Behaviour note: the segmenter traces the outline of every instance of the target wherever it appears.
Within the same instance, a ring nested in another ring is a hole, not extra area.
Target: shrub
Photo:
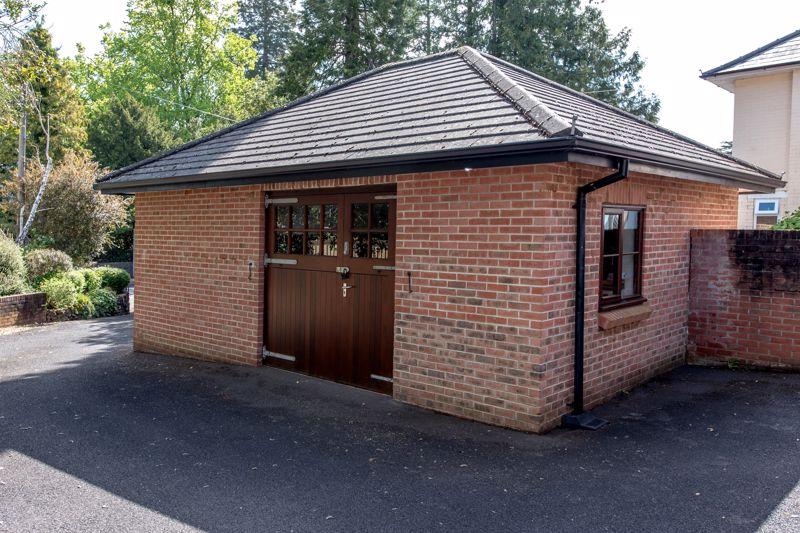
[[[27,272],[28,278],[35,287],[43,281],[58,273],[71,271],[73,267],[71,258],[65,253],[54,249],[38,249],[29,251],[25,256],[25,263],[27,267]]]
[[[102,283],[102,277],[99,272],[95,269],[88,268],[84,268],[76,271],[82,275],[84,279],[84,293],[92,292],[91,291],[101,287]]]
[[[90,298],[87,294],[78,294],[75,303],[70,309],[80,318],[89,318],[94,317],[96,313],[96,309]]]
[[[21,248],[11,239],[1,234],[0,235],[0,296],[4,295],[17,294],[24,292],[25,288],[25,283],[26,269]]]
[[[110,316],[117,313],[117,297],[111,290],[104,288],[100,288],[92,291],[87,295],[95,308],[95,316]]]
[[[788,216],[780,220],[773,228],[777,230],[800,230],[800,208]]]
[[[85,280],[84,276],[80,273],[74,270],[59,274],[58,276],[68,280],[74,285],[78,294],[82,294],[85,289]]]
[[[72,308],[76,303],[78,293],[73,283],[62,277],[53,277],[43,281],[40,286],[39,289],[46,294],[46,301],[49,308],[60,310]]]
[[[119,294],[123,293],[130,283],[130,275],[125,270],[111,267],[100,267],[96,269],[102,279],[101,286],[111,289],[114,293]]]

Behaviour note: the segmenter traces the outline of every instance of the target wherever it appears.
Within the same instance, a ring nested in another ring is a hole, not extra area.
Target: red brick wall
[[[134,348],[141,351],[190,356],[209,360],[254,365],[260,364],[262,343],[263,261],[263,193],[255,186],[139,193],[136,198]],[[254,261],[251,275],[247,261]]]
[[[398,197],[394,392],[396,399],[463,417],[531,431],[547,430],[569,409],[572,387],[572,322],[575,220],[574,199],[577,186],[607,174],[610,170],[572,164],[544,165],[288,183],[237,188],[145,193],[137,196],[135,344],[138,349],[250,364],[260,363],[263,307],[263,191],[350,186],[396,182]],[[587,297],[587,402],[591,406],[684,360],[688,301],[689,227],[734,227],[736,220],[736,190],[681,180],[634,174],[629,180],[593,194],[589,202]],[[597,326],[600,207],[603,202],[646,205],[644,292],[653,307],[653,315],[645,321],[603,333]],[[247,260],[256,260],[252,279],[248,278]]]
[[[44,293],[31,293],[27,294],[6,296],[0,296],[0,327],[29,324],[39,322],[44,322],[46,318],[45,302],[46,298]]]
[[[737,217],[737,189],[671,178],[632,173],[628,179],[590,194],[587,210],[586,338],[585,367],[585,399],[587,407],[592,407],[685,361],[687,337],[690,229],[695,227],[714,228],[735,228]],[[573,207],[577,186],[608,174],[609,170],[581,165],[561,166],[545,178],[541,186],[550,193],[551,202],[539,214],[553,213],[538,238],[540,246],[536,258],[536,276],[543,288],[543,305],[537,325],[543,340],[541,363],[547,370],[542,383],[541,402],[542,429],[554,427],[572,402],[575,217]],[[598,323],[601,208],[604,203],[645,206],[643,293],[652,309],[652,315],[644,321],[607,331],[599,330]]]
[[[691,308],[689,323],[689,362],[714,365],[736,363],[755,367],[800,369],[800,236],[799,232],[753,231],[693,231],[692,235]]]
[[[578,165],[540,165],[444,173],[408,175],[398,177],[398,287],[396,297],[395,396],[404,401],[480,421],[534,431],[543,431],[557,424],[572,398],[575,197],[577,186],[608,174],[610,170]],[[586,397],[589,407],[684,361],[687,332],[690,227],[733,227],[736,222],[736,190],[670,178],[634,174],[629,180],[593,194],[589,198],[587,248]],[[597,325],[600,207],[603,202],[646,206],[644,292],[654,310],[646,321],[609,331],[600,331]],[[412,271],[413,294],[408,292],[404,272]]]

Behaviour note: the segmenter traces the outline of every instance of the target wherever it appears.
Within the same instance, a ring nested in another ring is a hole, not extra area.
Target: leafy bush
[[[777,230],[800,230],[800,208],[790,215],[780,220],[773,228]]]
[[[65,253],[58,250],[50,249],[39,249],[29,251],[25,256],[25,263],[27,267],[27,272],[28,278],[34,286],[37,286],[43,281],[58,273],[71,271],[73,267],[71,258]]]
[[[53,277],[43,281],[40,286],[39,289],[46,294],[46,301],[49,308],[60,310],[72,308],[76,304],[78,293],[73,283],[67,279],[62,277]]]
[[[117,313],[117,297],[111,290],[104,288],[100,288],[92,291],[87,295],[95,308],[95,316],[110,316]]]
[[[101,285],[103,287],[109,288],[117,294],[123,293],[130,283],[130,276],[124,269],[109,267],[100,267],[96,269],[102,278]]]
[[[82,275],[84,279],[84,293],[92,292],[91,291],[101,287],[102,283],[102,277],[100,273],[96,269],[88,268],[84,268],[76,271]]]
[[[0,296],[5,295],[24,293],[25,285],[26,268],[21,249],[12,239],[0,234]]]
[[[59,274],[58,276],[68,280],[74,285],[78,294],[82,294],[85,290],[85,280],[84,276],[80,273],[74,270]]]
[[[75,315],[81,318],[89,318],[94,317],[96,313],[96,309],[90,298],[87,294],[78,294],[75,304],[71,308]]]

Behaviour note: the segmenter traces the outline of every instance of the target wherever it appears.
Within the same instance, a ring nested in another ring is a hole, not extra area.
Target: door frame
[[[374,185],[303,189],[284,189],[277,191],[264,191],[263,211],[265,223],[262,236],[264,249],[263,262],[266,257],[271,257],[269,245],[270,234],[273,230],[273,221],[270,212],[270,205],[266,202],[267,198],[277,200],[289,198],[305,198],[316,196],[358,195],[365,194],[396,196],[397,187],[395,183]],[[263,281],[264,292],[261,300],[262,310],[262,365],[271,366],[321,379],[326,379],[302,371],[295,368],[292,362],[266,357],[263,352],[268,345],[269,332],[268,323],[269,278],[271,269],[269,264],[264,264]],[[337,383],[390,394],[392,390],[391,383],[386,383],[387,386],[379,389],[363,387],[357,384],[328,380]],[[397,218],[395,210],[394,224],[390,224],[391,241],[396,243],[396,234]],[[395,245],[392,250],[391,262],[395,262]],[[394,342],[394,327],[392,327],[392,345]],[[392,356],[392,369],[394,366],[394,356]],[[394,300],[394,291],[391,296]]]

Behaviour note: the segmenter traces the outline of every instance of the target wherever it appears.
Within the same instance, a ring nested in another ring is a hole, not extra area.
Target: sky
[[[701,70],[707,70],[726,62],[800,28],[800,1],[796,0],[633,0],[607,0],[600,5],[608,24],[614,32],[626,27],[632,29],[631,50],[638,50],[647,63],[642,75],[642,82],[647,91],[657,94],[662,101],[659,124],[714,147],[732,138],[733,116],[733,95],[698,77]],[[45,9],[46,21],[62,54],[73,55],[77,43],[83,44],[90,55],[99,49],[102,24],[109,23],[113,29],[119,29],[124,21],[126,0],[49,0]]]

